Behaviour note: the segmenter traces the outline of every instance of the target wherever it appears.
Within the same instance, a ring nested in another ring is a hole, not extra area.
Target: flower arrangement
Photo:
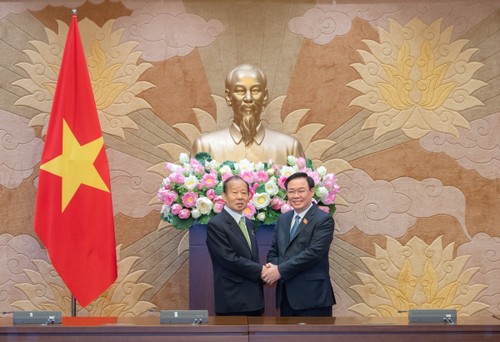
[[[287,165],[276,165],[272,161],[255,163],[249,161],[245,159],[238,162],[232,161],[217,162],[206,153],[198,153],[193,159],[184,153],[180,153],[179,164],[167,163],[166,168],[169,174],[163,181],[162,185],[158,192],[158,197],[163,204],[161,212],[162,219],[169,222],[177,229],[188,229],[196,222],[203,224],[209,223],[210,218],[222,211],[224,204],[222,197],[223,181],[234,175],[238,175],[248,182],[250,186],[250,200],[243,214],[247,217],[256,221],[257,225],[262,224],[275,224],[280,214],[293,209],[287,202],[284,184],[287,178],[295,172],[305,172],[315,180],[315,192],[313,200],[318,204],[319,208],[332,215],[335,211],[335,203],[336,195],[340,189],[337,184],[335,174],[327,173],[326,167],[320,166],[315,171],[310,160],[300,157],[288,156]]]

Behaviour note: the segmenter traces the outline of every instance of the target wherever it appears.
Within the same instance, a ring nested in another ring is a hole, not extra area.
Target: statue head
[[[228,74],[225,84],[225,96],[227,104],[232,107],[234,115],[234,123],[239,127],[242,134],[242,139],[246,146],[252,144],[259,124],[262,111],[267,104],[268,97],[267,82],[266,78],[262,71],[254,66],[245,64],[236,67]]]

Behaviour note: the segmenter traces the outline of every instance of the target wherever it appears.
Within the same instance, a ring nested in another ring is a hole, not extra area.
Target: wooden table
[[[111,341],[115,342],[167,341],[178,342],[187,341],[214,342],[218,341],[237,342],[248,341],[248,327],[246,317],[209,317],[209,323],[200,325],[182,324],[160,324],[159,317],[114,318],[106,317],[63,317],[62,324],[50,325],[12,325],[12,317],[1,317],[0,322],[0,341],[14,341],[18,342],[33,341],[70,342],[74,341],[83,342],[87,341],[98,342],[106,342]]]
[[[441,342],[450,341],[454,342],[463,341],[500,341],[500,320],[493,317],[469,318],[458,318],[458,324],[452,325],[441,323],[408,323],[407,318],[360,318],[344,317],[306,318],[292,317],[288,318],[274,317],[249,317],[249,342],[262,342],[267,341],[278,342],[283,341],[292,342],[341,341],[358,342],[378,341],[389,342],[393,341],[402,342],[412,341],[425,342],[437,341]]]
[[[282,341],[291,342],[343,341],[360,342],[380,341],[385,342],[397,341],[440,342],[453,341],[500,341],[500,320],[490,317],[468,318],[459,318],[457,325],[448,325],[441,323],[408,323],[406,318],[349,318],[345,317],[311,318],[250,317],[216,317],[210,316],[208,324],[195,325],[187,324],[160,324],[158,317],[113,318],[99,317],[63,317],[62,324],[52,325],[13,325],[11,317],[0,317],[0,342],[9,341],[36,341],[71,342],[75,341],[110,342],[172,341],[179,342],[187,341],[258,342],[267,341],[278,342]]]

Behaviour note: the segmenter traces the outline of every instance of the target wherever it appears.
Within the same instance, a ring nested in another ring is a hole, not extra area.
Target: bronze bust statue
[[[233,120],[228,128],[201,135],[193,144],[191,155],[193,156],[200,152],[207,152],[216,160],[220,162],[227,160],[238,161],[244,159],[254,162],[267,162],[271,160],[280,165],[285,165],[288,156],[304,157],[304,151],[299,141],[295,138],[286,134],[265,128],[261,121],[261,113],[267,104],[268,98],[267,81],[265,76],[261,70],[251,65],[245,64],[236,67],[228,74],[225,84],[225,98],[228,105],[232,107],[234,115]]]

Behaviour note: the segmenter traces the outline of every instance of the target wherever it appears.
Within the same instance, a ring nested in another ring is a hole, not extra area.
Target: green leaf
[[[310,170],[314,170],[313,164],[311,159],[306,159],[306,167],[312,169]]]
[[[212,161],[212,157],[208,153],[204,152],[200,152],[195,155],[195,159],[202,165],[205,165],[205,162],[208,161],[208,162]]]
[[[330,205],[329,208],[329,213],[332,217],[336,211],[336,207],[334,203],[333,205]]]
[[[201,216],[197,219],[197,221],[198,223],[203,224],[208,224],[208,223],[212,217],[213,216],[215,215],[203,215]]]
[[[191,217],[188,218],[183,220],[178,217],[179,216],[173,216],[172,214],[172,218],[171,221],[169,221],[176,229],[180,230],[184,230],[188,229],[194,224],[195,220]]]

